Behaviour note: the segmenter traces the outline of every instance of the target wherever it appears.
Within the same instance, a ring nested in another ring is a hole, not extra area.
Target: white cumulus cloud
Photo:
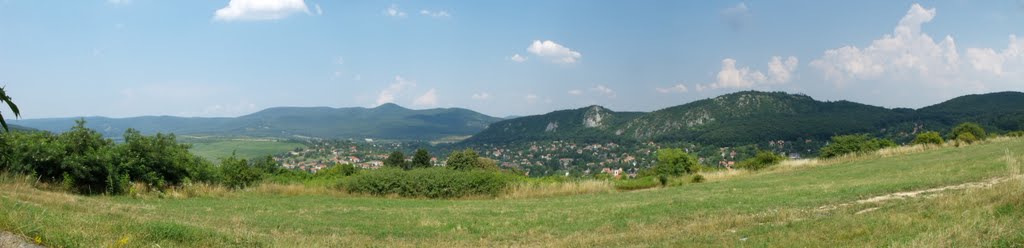
[[[414,100],[413,105],[423,107],[433,107],[438,105],[438,96],[435,88],[431,88],[426,92],[422,95],[418,97]]]
[[[774,83],[782,83],[789,82],[792,78],[792,73],[797,69],[798,65],[798,58],[791,56],[787,57],[785,61],[779,56],[773,56],[769,64],[769,71],[770,81]]]
[[[407,89],[415,86],[415,82],[404,78],[400,76],[395,76],[395,82],[391,84],[386,88],[379,93],[376,101],[376,105],[381,105],[387,103],[394,103],[396,95],[400,94]]]
[[[744,88],[753,88],[758,86],[774,84],[781,84],[789,82],[792,78],[793,72],[797,69],[798,61],[797,57],[789,56],[784,60],[779,56],[773,56],[768,65],[770,74],[766,75],[760,71],[752,69],[749,67],[737,67],[737,63],[735,59],[729,58],[723,59],[721,63],[721,68],[716,77],[716,81],[707,85],[697,85],[697,90],[702,91],[706,89],[733,88],[739,89]]]
[[[296,13],[309,13],[309,9],[303,0],[231,0],[226,7],[219,9],[215,12],[214,19],[222,21],[262,20],[272,20],[284,18]]]
[[[583,91],[578,89],[572,89],[574,90],[569,90],[567,93],[571,95],[582,95],[583,93]]]
[[[935,42],[932,37],[920,30],[922,25],[931,21],[936,15],[936,9],[926,9],[918,4],[913,4],[891,33],[871,42],[868,46],[861,48],[853,46],[846,46],[825,51],[822,57],[811,61],[810,66],[821,71],[825,77],[840,86],[850,81],[888,79],[936,79],[948,77],[950,73],[956,73],[959,69],[960,59],[953,37],[947,36],[939,42]]]
[[[1020,40],[1014,35],[1010,35],[1008,47],[997,53],[994,49],[988,48],[967,48],[966,55],[973,69],[978,71],[992,74],[996,76],[1003,76],[1007,71],[1003,68],[1019,68],[1024,67],[1024,40]],[[1016,73],[1017,71],[1010,71]]]
[[[534,40],[531,45],[527,49],[527,51],[535,55],[551,59],[551,61],[558,63],[564,63],[569,64],[577,62],[581,57],[581,53],[572,50],[564,46],[549,40],[542,41],[538,40]]]

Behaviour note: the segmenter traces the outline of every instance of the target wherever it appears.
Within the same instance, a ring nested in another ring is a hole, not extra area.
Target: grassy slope
[[[303,144],[290,142],[261,141],[257,140],[249,141],[245,140],[216,140],[218,141],[200,142],[192,143],[193,147],[189,150],[195,154],[213,161],[218,161],[217,159],[230,156],[235,151],[240,158],[249,158],[277,154],[291,151],[298,147],[306,147]]]
[[[401,246],[494,246],[506,243],[533,246],[691,246],[695,245],[810,246],[952,245],[965,246],[1024,243],[1024,223],[1020,223],[1024,209],[1024,187],[1019,180],[984,189],[954,191],[935,197],[845,206],[832,210],[819,210],[823,206],[837,205],[888,193],[978,181],[1017,174],[1008,172],[1006,151],[1024,151],[1024,140],[1019,139],[959,148],[945,148],[883,158],[877,158],[799,169],[780,169],[658,190],[528,199],[432,200],[313,195],[274,195],[254,192],[240,193],[218,198],[163,199],[136,199],[128,197],[84,197],[41,191],[14,183],[0,183],[0,228],[33,237],[40,236],[44,243],[90,247],[115,244],[121,239],[131,246],[159,243],[163,246],[246,246],[359,246],[389,244]],[[873,207],[880,209],[863,214],[854,213]]]

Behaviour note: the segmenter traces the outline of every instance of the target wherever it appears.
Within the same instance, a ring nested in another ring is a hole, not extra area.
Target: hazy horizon
[[[117,118],[141,116],[235,117],[274,107],[374,107],[389,101],[411,109],[460,107],[497,117],[533,115],[597,104],[616,111],[652,111],[738,91],[755,90],[806,94],[820,101],[845,100],[890,108],[920,108],[961,95],[1024,90],[1024,39],[1018,38],[1024,18],[1024,0],[975,2],[947,1],[920,3],[909,1],[855,2],[736,1],[718,2],[602,2],[585,4],[551,1],[505,2],[338,2],[291,0],[179,1],[107,0],[65,2],[8,0],[0,2],[0,84],[20,107],[23,119],[99,116]]]

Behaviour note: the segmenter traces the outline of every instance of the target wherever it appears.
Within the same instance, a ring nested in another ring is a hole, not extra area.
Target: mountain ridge
[[[812,139],[823,140],[835,135],[854,133],[868,133],[900,140],[907,140],[919,130],[947,130],[954,125],[966,121],[978,122],[988,129],[999,131],[1024,129],[1024,92],[1000,92],[963,96],[918,109],[898,108],[887,108],[844,100],[832,101],[820,101],[806,95],[780,92],[741,91],[669,107],[650,112],[638,112],[602,128],[605,132],[569,127],[566,132],[558,133],[564,125],[548,125],[557,129],[538,132],[537,124],[546,122],[555,124],[585,121],[579,118],[580,111],[589,108],[605,109],[614,116],[615,112],[595,105],[585,108],[549,112],[545,114],[506,120],[496,123],[465,141],[469,143],[505,143],[510,142],[567,139],[602,140],[663,141],[684,140],[725,146],[756,143],[769,140],[793,140]]]
[[[453,136],[465,136],[474,134],[500,118],[488,116],[471,110],[459,108],[437,108],[418,110],[408,109],[395,104],[384,104],[373,108],[355,107],[338,108],[326,107],[272,107],[237,117],[201,117],[145,116],[120,118],[94,117],[51,118],[18,120],[12,121],[21,125],[54,132],[67,131],[77,119],[85,119],[88,127],[95,129],[108,137],[119,137],[127,128],[134,128],[144,133],[173,133],[181,135],[217,135],[290,138],[295,137],[340,138],[364,138],[410,140],[429,140]]]

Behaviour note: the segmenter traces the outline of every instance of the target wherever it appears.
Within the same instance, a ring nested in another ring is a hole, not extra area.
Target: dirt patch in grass
[[[18,235],[8,232],[0,231],[0,247],[21,248],[43,248],[43,247],[35,244]]]

